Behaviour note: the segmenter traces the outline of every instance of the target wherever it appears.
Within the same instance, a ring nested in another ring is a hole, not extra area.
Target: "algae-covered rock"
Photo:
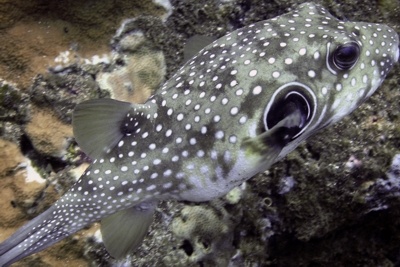
[[[168,20],[165,22],[159,18],[151,16],[141,16],[125,20],[112,39],[111,44],[115,51],[124,53],[130,50],[138,51],[139,50],[162,51],[164,58],[165,56],[166,74],[167,78],[177,70],[183,63],[183,51],[185,43],[181,34],[177,32],[173,25],[169,25]]]
[[[23,92],[13,83],[0,79],[0,136],[5,139],[10,140],[16,143],[19,143],[22,135],[23,134],[21,125],[25,123],[29,120],[29,111],[30,109],[29,96]]]
[[[60,72],[55,73],[51,72],[36,77],[30,89],[30,94],[32,102],[39,106],[50,108],[59,119],[66,123],[70,123],[72,112],[76,104],[85,100],[108,96],[107,92],[100,89],[94,79],[92,74],[88,73],[79,66],[73,65]]]
[[[100,1],[81,1],[69,0],[60,2],[37,0],[28,1],[22,0],[2,0],[0,7],[0,36],[2,41],[0,48],[0,68],[1,78],[15,82],[20,87],[26,89],[31,83],[32,78],[45,71],[50,66],[54,67],[55,59],[60,52],[73,51],[82,57],[90,57],[101,54],[107,51],[109,41],[123,19],[145,15],[149,15],[157,17],[167,18],[171,11],[169,1],[154,1],[150,0],[136,1],[119,0],[115,1],[106,0]]]
[[[15,84],[4,80],[0,80],[0,117],[2,121],[12,121],[18,123],[22,123],[26,122],[27,118],[28,108],[28,95],[22,92],[17,88]]]
[[[111,97],[118,100],[136,103],[144,103],[148,98],[163,83],[166,73],[166,69],[164,55],[161,50],[157,49],[145,36],[141,30],[134,25],[134,20],[128,20],[123,23],[117,34],[113,39],[112,43],[114,48],[114,57],[111,64],[105,69],[98,74],[96,80],[101,88],[110,92]]]
[[[54,157],[62,157],[67,154],[67,149],[72,139],[73,135],[71,126],[63,123],[52,113],[49,109],[45,108],[40,109],[36,107],[32,109],[31,120],[27,124],[25,128],[25,132],[31,141],[35,149],[41,154]]]
[[[29,211],[43,195],[43,193],[47,186],[46,180],[42,178],[32,166],[31,161],[23,156],[17,144],[0,138],[0,158],[3,160],[0,168],[0,192],[2,196],[0,205],[2,209],[0,217],[0,226],[6,228],[14,225],[24,219]]]
[[[222,208],[218,210],[210,206],[186,206],[182,210],[180,215],[173,220],[171,225],[172,231],[181,243],[181,248],[186,254],[181,253],[180,266],[187,266],[184,264],[192,264],[202,262],[203,266],[227,266],[228,260],[234,253],[233,242],[233,222],[227,212]],[[174,257],[169,258],[164,258],[165,265],[174,264]]]

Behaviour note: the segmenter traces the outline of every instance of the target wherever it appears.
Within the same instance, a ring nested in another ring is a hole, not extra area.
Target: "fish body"
[[[24,226],[0,245],[0,266],[6,266],[22,258],[41,250],[98,220],[102,220],[102,234],[107,250],[116,258],[122,257],[141,242],[150,224],[157,201],[167,199],[194,201],[206,201],[222,196],[256,174],[267,169],[319,130],[336,122],[351,112],[376,90],[399,57],[399,42],[397,33],[386,25],[360,22],[342,22],[333,17],[321,6],[306,2],[291,12],[269,20],[256,23],[230,33],[207,46],[178,70],[146,103],[139,105],[107,99],[91,100],[77,105],[73,119],[74,134],[79,145],[94,161],[72,188],[48,210]]]

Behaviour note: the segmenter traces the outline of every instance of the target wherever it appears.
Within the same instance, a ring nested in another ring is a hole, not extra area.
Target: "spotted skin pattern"
[[[206,47],[190,60],[172,77],[144,105],[120,104],[127,110],[116,128],[122,136],[97,156],[93,163],[71,189],[47,211],[33,220],[0,245],[0,266],[6,266],[20,259],[43,249],[92,223],[119,211],[164,199],[195,201],[206,201],[219,197],[259,172],[267,169],[318,130],[336,122],[356,108],[376,90],[399,57],[399,43],[397,33],[385,25],[359,22],[342,22],[330,15],[323,7],[310,3],[304,3],[292,12],[269,20],[256,23],[230,33]],[[96,106],[119,105],[111,100],[93,100],[77,106],[76,116],[80,115],[80,110],[91,110]]]

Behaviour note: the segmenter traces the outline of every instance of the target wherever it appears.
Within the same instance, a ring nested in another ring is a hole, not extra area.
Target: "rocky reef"
[[[258,175],[220,199],[201,204],[169,202],[160,203],[148,236],[138,250],[123,262],[116,263],[107,253],[102,244],[97,223],[46,250],[23,260],[14,266],[144,266],[303,266],[399,266],[400,240],[400,91],[399,66],[396,66],[379,90],[349,117],[306,142],[266,172]],[[71,125],[71,115],[76,103],[93,98],[108,97],[141,103],[184,62],[184,43],[193,35],[221,36],[227,32],[250,23],[280,15],[301,1],[222,0],[218,1],[64,1],[61,8],[45,1],[5,1],[0,7],[1,16],[0,95],[0,240],[4,240],[27,221],[45,210],[76,181],[90,161],[74,142]],[[399,32],[400,26],[397,16],[400,8],[391,1],[320,1],[337,16],[351,20],[364,20],[387,23]]]

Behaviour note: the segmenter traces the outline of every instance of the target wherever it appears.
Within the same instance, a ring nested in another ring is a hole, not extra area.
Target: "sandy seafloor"
[[[89,227],[44,251],[24,259],[14,266],[268,266],[400,266],[400,167],[392,164],[394,157],[400,153],[400,93],[399,66],[396,66],[378,91],[351,115],[307,141],[268,171],[253,178],[227,197],[203,204],[168,202],[160,203],[148,237],[132,256],[119,265],[110,258],[99,241],[98,224]],[[87,165],[88,160],[74,143],[71,125],[71,112],[76,104],[86,99],[111,96],[122,100],[142,102],[169,76],[183,63],[183,47],[188,37],[195,35],[221,36],[225,33],[253,22],[274,17],[303,1],[213,0],[191,1],[171,1],[172,11],[150,1],[41,1],[3,0],[0,5],[0,240],[4,240],[27,221],[44,211],[70,187]],[[400,1],[319,1],[334,14],[345,20],[386,23],[400,33]],[[125,27],[125,32],[141,29],[143,37],[127,38],[123,30],[116,34],[123,20],[137,17],[137,23]],[[126,67],[115,72],[122,60]]]

